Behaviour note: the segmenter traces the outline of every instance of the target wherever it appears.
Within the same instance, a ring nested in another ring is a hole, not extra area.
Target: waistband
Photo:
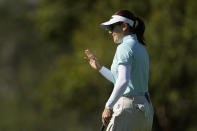
[[[150,97],[149,92],[144,92],[146,93],[141,93],[134,95],[123,95],[122,97],[134,98],[139,97],[145,97],[150,104],[151,100]]]
[[[123,97],[129,97],[142,96],[146,96],[144,95],[148,94],[148,92],[137,92],[139,93],[131,94],[123,94]]]

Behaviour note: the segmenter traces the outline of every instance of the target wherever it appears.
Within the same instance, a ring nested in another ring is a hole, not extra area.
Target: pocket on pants
[[[135,106],[138,112],[139,111],[141,112],[145,115],[143,116],[147,118],[149,116],[150,112],[149,106],[148,103],[137,103],[139,104],[135,104]]]
[[[142,112],[144,116],[147,121],[147,124],[151,126],[152,126],[153,118],[153,116],[152,105],[151,105],[148,103],[139,103],[141,104],[137,104],[135,105],[137,110],[141,112],[141,114]]]
[[[121,100],[117,102],[117,105],[116,103],[113,109],[113,115],[116,116],[120,115],[121,114],[123,109],[123,107],[122,103],[123,105],[122,100]]]
[[[145,110],[145,104],[137,104],[135,105],[137,109],[143,112],[145,112],[146,108]]]

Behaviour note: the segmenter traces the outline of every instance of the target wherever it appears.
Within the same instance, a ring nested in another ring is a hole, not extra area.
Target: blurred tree
[[[0,130],[9,131],[36,131],[43,130],[52,131],[56,130],[60,131],[64,130],[73,131],[87,131],[98,130],[100,123],[101,113],[113,87],[113,85],[102,77],[99,73],[90,68],[88,64],[83,60],[84,50],[88,48],[96,55],[103,65],[110,67],[117,45],[114,44],[110,35],[106,32],[99,28],[99,24],[104,21],[108,20],[113,13],[121,9],[127,9],[144,18],[147,27],[145,33],[147,46],[150,56],[150,76],[149,87],[155,111],[155,118],[153,130],[176,130],[193,131],[197,129],[196,124],[197,94],[197,84],[195,74],[197,73],[196,44],[197,28],[195,24],[197,21],[195,4],[197,5],[196,0],[182,0],[178,1],[164,0],[156,1],[158,0],[125,0],[124,2],[120,0],[110,0],[106,1],[102,0],[93,1],[89,0],[80,0],[76,1],[68,0],[59,0],[53,1],[49,0],[33,1],[18,0],[16,4],[9,0],[2,0],[0,3],[0,14],[3,18],[0,22],[0,59],[0,73],[1,77],[0,82],[0,102],[1,106],[0,111]]]

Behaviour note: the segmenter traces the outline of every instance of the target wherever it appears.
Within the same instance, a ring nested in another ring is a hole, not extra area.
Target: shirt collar
[[[132,35],[127,35],[123,37],[120,41],[120,43],[123,43],[127,41],[127,40],[136,39],[136,34],[130,34]]]

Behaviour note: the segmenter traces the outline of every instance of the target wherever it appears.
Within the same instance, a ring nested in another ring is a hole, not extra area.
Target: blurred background
[[[107,20],[112,14],[121,9],[127,9],[144,19],[146,26],[145,36],[147,45],[146,47],[150,56],[150,72],[149,89],[155,112],[153,128],[153,131],[197,131],[197,82],[196,78],[197,70],[197,7],[197,0],[89,0],[1,0],[0,1],[0,105],[0,131],[98,131],[101,125],[101,114],[112,90],[113,86],[110,82],[103,78],[97,71],[93,70],[83,58],[85,49],[90,49],[97,57],[103,65],[110,68],[116,48],[112,38],[107,32],[100,29],[99,24]]]

